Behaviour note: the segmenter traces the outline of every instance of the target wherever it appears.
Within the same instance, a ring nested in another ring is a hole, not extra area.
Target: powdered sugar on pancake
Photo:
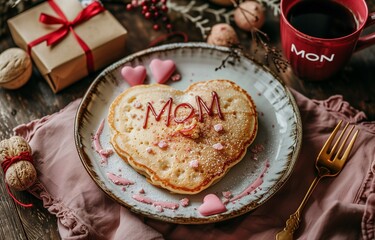
[[[135,86],[126,90],[113,101],[109,110],[108,121],[112,133],[111,142],[118,155],[137,171],[146,177],[150,183],[176,193],[187,194],[195,194],[205,189],[221,178],[235,165],[240,162],[256,135],[258,126],[255,106],[250,96],[236,84],[228,80],[213,80],[195,83],[191,85],[184,92],[165,85],[156,84]],[[133,115],[142,116],[141,120],[132,117]],[[194,159],[198,162],[190,162]],[[189,153],[185,149],[190,149]]]

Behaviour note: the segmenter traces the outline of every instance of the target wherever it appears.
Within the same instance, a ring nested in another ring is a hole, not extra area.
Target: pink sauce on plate
[[[119,185],[130,185],[134,184],[134,182],[122,177],[120,177],[112,173],[107,173],[108,180],[109,178],[114,184]]]
[[[255,181],[248,186],[244,191],[230,199],[231,202],[235,201],[242,198],[243,197],[248,195],[256,189],[263,183],[263,179],[264,175],[270,166],[268,161],[267,161],[265,166],[262,172]]]
[[[139,202],[152,205],[156,207],[160,207],[169,209],[174,210],[175,210],[179,208],[179,204],[177,203],[160,201],[156,201],[152,199],[139,194],[136,194],[132,196],[132,198]]]
[[[108,161],[108,157],[109,157],[113,154],[113,150],[111,149],[103,149],[103,148],[100,141],[100,137],[103,131],[104,125],[104,120],[102,120],[93,138],[93,142],[95,151],[100,155],[101,159],[101,163],[107,163]]]

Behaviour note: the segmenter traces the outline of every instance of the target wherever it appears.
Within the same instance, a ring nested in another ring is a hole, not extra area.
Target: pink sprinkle
[[[153,149],[151,147],[147,147],[146,150],[146,152],[150,154],[153,153]]]
[[[176,74],[172,76],[171,79],[173,81],[177,81],[181,80],[181,75],[180,74]]]
[[[137,108],[141,108],[142,106],[142,105],[139,101],[135,101],[133,104],[134,107]]]
[[[182,207],[187,207],[189,204],[189,199],[188,198],[184,198],[180,200],[180,203]]]
[[[260,153],[260,152],[264,151],[265,148],[264,145],[260,144],[257,144],[255,145],[249,150],[253,153]]]
[[[158,205],[154,207],[156,208],[156,210],[160,212],[163,212],[164,211],[162,206]]]
[[[189,166],[193,168],[198,168],[199,164],[200,163],[196,160],[192,160],[189,162]]]
[[[219,132],[223,130],[223,125],[221,124],[218,124],[214,125],[214,130],[217,132]]]
[[[221,143],[217,143],[212,146],[212,147],[217,150],[221,150],[225,148],[224,147]]]
[[[226,192],[222,192],[222,194],[226,199],[230,199],[232,196],[232,195],[231,191],[224,191]]]
[[[158,143],[159,148],[163,149],[167,147],[168,145],[166,141],[162,140]]]
[[[138,191],[140,194],[144,194],[145,192],[146,191],[142,188]]]

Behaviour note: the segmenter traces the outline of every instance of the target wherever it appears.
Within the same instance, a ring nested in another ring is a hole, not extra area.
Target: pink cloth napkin
[[[107,197],[90,178],[81,163],[74,145],[73,124],[79,100],[73,102],[57,113],[18,127],[14,131],[28,140],[33,150],[33,155],[39,178],[37,182],[29,191],[40,198],[47,209],[57,217],[60,234],[63,239],[213,239],[274,239],[276,233],[285,226],[285,221],[297,208],[314,177],[314,161],[320,149],[335,125],[341,119],[356,125],[360,132],[349,161],[338,177],[323,179],[313,193],[303,212],[301,224],[294,236],[298,239],[375,239],[375,128],[375,122],[366,122],[365,114],[354,109],[339,96],[334,96],[324,101],[311,100],[292,90],[300,110],[303,124],[303,143],[299,159],[291,176],[282,189],[263,205],[251,212],[236,218],[219,223],[200,225],[182,225],[166,223],[142,217],[132,213]]]

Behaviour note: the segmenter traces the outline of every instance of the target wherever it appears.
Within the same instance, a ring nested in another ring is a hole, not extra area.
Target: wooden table
[[[34,68],[32,78],[25,86],[17,90],[10,90],[0,89],[0,141],[13,135],[12,129],[16,126],[55,112],[67,105],[71,101],[82,96],[98,72],[92,74],[57,94],[53,93],[46,82],[40,75],[38,71]],[[352,106],[365,112],[371,121],[375,121],[375,45],[362,51],[355,53],[343,71],[330,80],[322,82],[311,82],[299,80],[289,71],[280,75],[286,85],[297,90],[308,97],[318,99],[325,99],[334,94],[341,94]],[[0,170],[0,190],[1,194],[0,209],[0,239],[61,239],[57,230],[56,218],[43,208],[42,202],[27,192],[15,192],[14,194],[20,201],[34,204],[33,208],[26,209],[16,204],[6,191],[2,173]],[[125,4],[120,2],[112,2],[103,1],[105,6],[129,31],[127,42],[127,54],[131,54],[148,47],[151,40],[166,33],[165,31],[153,31],[151,22],[145,20],[138,11],[129,12],[125,10]],[[204,41],[201,31],[188,20],[184,20],[179,12],[170,11],[170,15],[176,30],[188,33],[190,41]],[[278,18],[273,15],[272,11],[268,9],[266,23],[262,29],[270,36],[271,40],[270,44],[280,48]],[[7,32],[0,37],[0,52],[14,45],[11,35]],[[246,48],[250,47],[251,38],[249,34],[236,29],[242,44]],[[211,14],[205,11],[203,16],[210,20],[208,27],[216,23]],[[369,11],[375,11],[375,0],[368,0]],[[191,1],[171,1],[183,6]],[[199,0],[194,3],[199,6],[207,2]],[[218,6],[209,5],[213,9],[222,9]],[[375,26],[366,30],[375,32]],[[182,41],[177,38],[170,41]]]

